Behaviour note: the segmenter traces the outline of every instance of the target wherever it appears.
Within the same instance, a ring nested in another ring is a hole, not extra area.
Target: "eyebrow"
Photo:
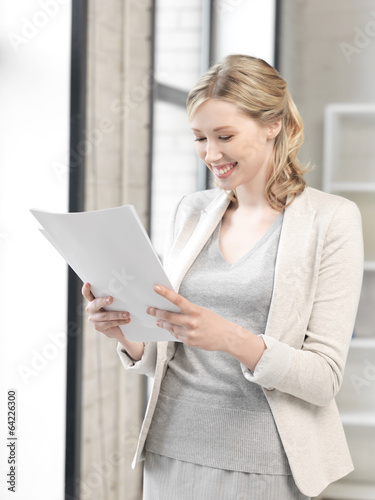
[[[222,130],[237,130],[232,126],[220,126],[222,127],[217,127],[214,129],[212,130],[215,132]],[[198,129],[192,128],[192,131],[197,132],[202,132]]]

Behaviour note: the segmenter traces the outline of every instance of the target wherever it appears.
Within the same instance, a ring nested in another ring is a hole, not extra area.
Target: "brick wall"
[[[198,162],[194,147],[193,137],[187,117],[185,108],[179,107],[163,102],[155,102],[154,111],[152,197],[152,211],[151,218],[152,240],[158,254],[162,255],[168,217],[173,207],[184,194],[197,190]],[[202,0],[183,0],[176,2],[169,0],[158,0],[156,16],[155,57],[155,77],[160,82],[187,91],[192,87],[200,75],[201,27],[201,20]]]

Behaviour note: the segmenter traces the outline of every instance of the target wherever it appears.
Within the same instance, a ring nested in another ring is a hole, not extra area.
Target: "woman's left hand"
[[[228,321],[212,311],[194,304],[190,302],[174,291],[162,286],[157,285],[154,289],[157,293],[165,298],[180,309],[181,313],[176,313],[151,307],[147,308],[147,313],[157,318],[157,325],[162,328],[168,331],[178,340],[182,341],[184,344],[210,351],[224,351],[228,352],[228,341],[234,328],[239,328],[235,324]]]

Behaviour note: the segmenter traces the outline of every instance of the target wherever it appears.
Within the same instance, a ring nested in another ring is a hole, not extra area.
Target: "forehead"
[[[210,99],[200,105],[195,112],[191,120],[191,128],[194,130],[200,130],[203,128],[211,128],[211,129],[237,126],[245,121],[252,120],[251,118],[245,115],[237,105],[226,101]]]

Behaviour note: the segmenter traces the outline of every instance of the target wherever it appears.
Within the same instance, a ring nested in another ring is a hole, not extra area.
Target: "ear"
[[[282,125],[282,120],[281,118],[277,120],[268,125],[268,138],[270,139],[274,139],[279,133],[281,129]]]

